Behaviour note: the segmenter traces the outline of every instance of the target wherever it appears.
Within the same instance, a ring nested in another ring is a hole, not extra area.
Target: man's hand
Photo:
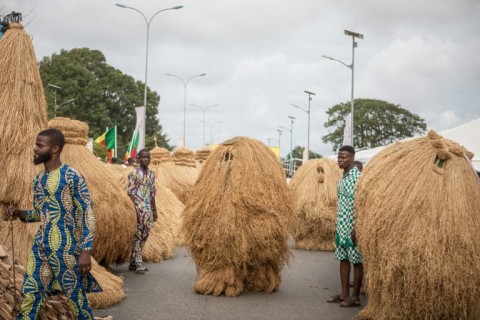
[[[351,232],[351,239],[354,244],[357,244],[357,240],[355,227]]]
[[[7,207],[5,211],[5,220],[14,220],[17,218],[25,218],[25,215],[23,211],[18,209],[14,206],[11,205]]]
[[[86,275],[91,269],[91,262],[90,251],[82,251],[79,257],[78,261],[79,273],[82,275]]]

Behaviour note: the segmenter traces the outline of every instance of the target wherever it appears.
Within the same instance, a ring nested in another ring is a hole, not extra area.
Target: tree
[[[89,126],[89,137],[95,138],[101,135],[107,127],[117,126],[118,157],[122,158],[127,148],[135,127],[136,121],[135,107],[143,105],[144,82],[138,81],[107,64],[105,57],[100,51],[86,48],[78,48],[67,51],[63,50],[58,54],[54,54],[50,57],[45,57],[40,61],[39,66],[48,106],[48,118],[54,118],[54,95],[55,89],[47,84],[52,84],[62,88],[56,90],[57,105],[62,105],[56,109],[56,116],[62,116],[86,122]],[[160,97],[157,93],[147,89],[146,147],[150,149],[154,146],[153,139],[156,135],[158,146],[170,148],[166,134],[162,134],[162,128],[157,118]],[[75,99],[73,103],[61,104],[70,99]]]
[[[293,158],[298,159],[303,159],[303,154],[305,149],[306,148],[301,146],[297,146],[292,150],[293,156]],[[309,150],[309,159],[323,158],[321,157],[323,156],[311,150]],[[290,159],[290,154],[289,152],[285,159]]]
[[[406,138],[425,133],[426,129],[426,124],[423,118],[397,105],[384,101],[372,99],[355,99],[354,104],[354,148],[371,148],[389,144],[395,141]],[[342,145],[343,139],[343,133],[345,125],[344,120],[345,116],[349,114],[351,110],[350,102],[346,102],[335,105],[327,110],[328,120],[325,124],[325,128],[333,128],[333,131],[322,137],[323,142],[334,144],[333,151],[335,151]]]

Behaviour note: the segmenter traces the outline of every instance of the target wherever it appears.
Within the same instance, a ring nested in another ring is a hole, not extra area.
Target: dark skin
[[[340,263],[340,274],[342,287],[342,291],[340,296],[342,300],[346,299],[350,296],[349,283],[350,279],[351,263],[347,260],[341,260]],[[343,175],[346,175],[354,166],[354,156],[352,153],[345,151],[341,151],[338,155],[337,162],[340,168],[344,171]],[[363,278],[363,264],[354,264],[354,284],[353,291],[352,295],[355,300],[359,300],[360,290]],[[357,244],[356,232],[355,227],[351,233],[351,238],[353,243]]]
[[[145,172],[149,171],[148,167],[150,163],[150,152],[146,151],[144,151],[137,155],[137,164],[138,162],[140,168]],[[155,198],[153,198],[151,203],[152,207],[153,215],[153,221],[157,221],[158,217],[156,206]],[[135,204],[135,199],[134,195],[129,196],[134,204]]]
[[[53,143],[49,137],[39,135],[36,139],[34,150],[34,163],[39,164],[43,163],[46,172],[58,169],[63,165],[60,159],[60,155],[62,150],[60,146]],[[91,253],[87,250],[81,251],[78,262],[79,271],[81,275],[86,275],[91,269]],[[11,220],[18,218],[25,219],[25,212],[13,206],[9,206],[6,211],[7,216]]]

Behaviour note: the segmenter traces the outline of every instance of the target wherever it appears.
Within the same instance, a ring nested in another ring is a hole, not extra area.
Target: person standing
[[[35,177],[33,184],[34,193],[33,210],[20,210],[12,206],[7,208],[7,216],[11,219],[19,218],[24,222],[41,222],[39,229],[34,238],[32,249],[28,257],[22,291],[24,296],[17,319],[37,319],[40,310],[46,299],[50,294],[59,292],[64,294],[77,319],[94,319],[92,311],[88,303],[86,292],[102,292],[101,288],[90,273],[95,229],[95,219],[92,202],[86,182],[83,176],[70,166],[61,162],[60,157],[65,141],[64,135],[58,129],[48,129],[39,133],[36,139],[34,150],[34,161],[36,165],[43,164],[45,169]]]
[[[148,237],[150,230],[157,219],[157,212],[155,200],[156,189],[155,186],[155,173],[148,168],[150,161],[150,151],[143,149],[139,151],[137,159],[139,166],[132,169],[128,177],[128,181],[127,192],[135,206],[137,221],[137,228],[134,235],[131,259],[129,270],[134,271],[139,274],[144,274],[147,270],[143,264],[142,255],[142,250]]]
[[[361,173],[354,164],[355,149],[350,146],[344,146],[339,149],[337,161],[340,168],[344,171],[338,186],[338,199],[337,218],[335,236],[335,242],[336,246],[335,253],[335,259],[340,260],[340,274],[342,290],[340,294],[330,297],[326,302],[333,303],[340,303],[340,307],[349,307],[360,306],[360,290],[363,278],[363,266],[362,257],[357,246],[357,242],[355,226],[354,202],[356,185]],[[350,278],[351,264],[353,264],[354,270],[354,283],[352,296],[350,293]]]

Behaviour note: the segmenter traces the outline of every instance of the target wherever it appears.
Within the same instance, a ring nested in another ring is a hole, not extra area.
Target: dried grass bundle
[[[198,177],[199,172],[196,167],[196,163],[194,158],[194,154],[192,150],[184,148],[177,148],[172,154],[172,158],[175,164],[175,176],[184,176],[188,182],[188,184],[193,187]]]
[[[0,245],[0,319],[14,319],[18,313],[23,296],[21,289],[25,271],[24,267],[16,262],[18,261],[13,262],[13,258],[10,252]],[[66,320],[75,319],[73,312],[71,310],[65,297],[61,296],[49,297],[39,314],[39,320]],[[14,282],[12,269],[15,270],[15,282]]]
[[[99,284],[103,291],[98,293],[88,293],[87,296],[91,309],[103,309],[117,304],[126,298],[123,286],[123,278],[116,276],[106,269],[98,264],[93,258],[92,261],[92,268],[91,272]]]
[[[358,314],[360,319],[480,319],[480,256],[477,251],[480,240],[480,182],[466,156],[473,156],[459,145],[443,138],[431,130],[427,136],[395,144],[383,150],[372,159],[366,167],[357,187],[356,202],[357,227],[360,249],[363,255],[368,280],[366,290],[369,295],[368,306]]]
[[[231,297],[237,296],[246,290],[274,292],[281,282],[279,272],[288,261],[290,254],[287,242],[288,238],[288,227],[293,225],[294,217],[292,195],[286,184],[281,166],[273,153],[262,142],[241,136],[225,142],[214,151],[206,162],[202,172],[185,207],[182,229],[187,245],[200,273],[195,285],[195,290],[201,294],[225,295]]]
[[[208,158],[211,153],[212,152],[210,148],[203,148],[205,149],[200,149],[195,152],[195,158],[196,166],[198,170],[199,174],[202,169],[205,162]]]
[[[182,147],[177,149],[173,152],[171,156],[175,164],[175,165],[196,168],[194,153],[192,150],[185,148]]]
[[[155,146],[151,151],[150,149],[151,159],[151,165],[158,165],[162,163],[168,162],[172,162],[173,164],[173,159],[171,158],[170,153],[167,148],[161,148],[157,146]]]
[[[338,201],[337,194],[338,183],[341,176],[341,172],[336,161],[326,158],[310,160],[303,164],[293,177],[290,183],[294,196],[295,211],[297,218],[297,224],[294,235],[296,247],[309,250],[323,250],[332,251],[335,247],[335,233],[337,206]]]
[[[163,162],[158,165],[151,165],[150,168],[154,171],[156,179],[161,185],[171,190],[180,201],[185,204],[190,194],[194,184],[192,180],[178,170],[179,167],[174,165],[173,161],[171,162]]]
[[[156,183],[156,202],[158,215],[158,219],[154,224],[151,230],[142,253],[143,260],[147,262],[149,261],[156,262],[162,261],[172,257],[179,231],[180,224],[184,206],[169,189],[164,187],[158,183]]]
[[[132,239],[136,225],[135,209],[124,188],[111,173],[85,146],[87,140],[85,135],[88,130],[87,124],[76,120],[58,117],[49,121],[49,126],[60,130],[66,135],[66,142],[61,157],[62,161],[70,165],[81,173],[87,181],[93,202],[96,219],[96,228],[93,257],[101,264],[106,265],[113,263],[122,263],[130,260]]]
[[[42,130],[47,128],[47,109],[41,80],[31,39],[20,23],[12,23],[0,41],[0,162],[2,166],[0,173],[0,243],[11,251],[10,233],[3,216],[5,206],[12,204],[20,208],[31,208],[33,199],[32,182],[36,174],[41,168],[36,168],[33,164],[33,147],[37,134]],[[15,250],[20,262],[25,264],[36,231],[38,227],[38,223],[25,224],[16,220],[14,238]]]
[[[210,148],[202,148],[204,149],[200,149],[195,152],[195,161],[202,163],[206,160],[207,160],[208,157],[212,152]]]

